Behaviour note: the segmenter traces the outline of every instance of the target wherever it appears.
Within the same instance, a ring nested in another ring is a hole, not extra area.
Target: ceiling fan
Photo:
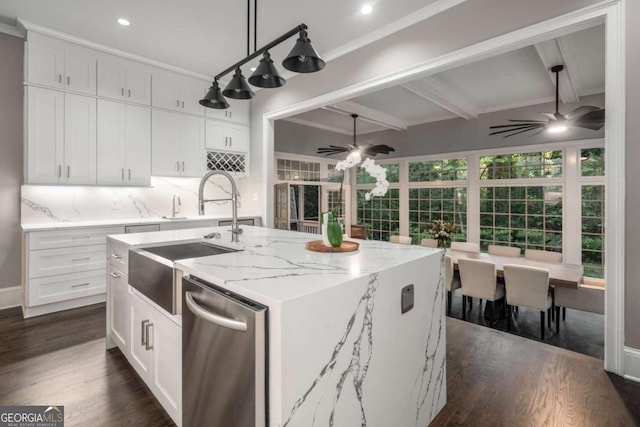
[[[356,142],[356,120],[358,116],[357,114],[351,114],[353,121],[353,144],[346,147],[331,145],[324,147],[318,148],[317,154],[323,154],[326,156],[342,153],[346,153],[359,152],[362,157],[368,156],[370,157],[374,157],[378,154],[389,154],[389,152],[396,151],[392,147],[385,145],[368,145],[358,146]]]
[[[547,120],[509,120],[512,124],[494,126],[490,126],[490,129],[501,129],[488,134],[493,135],[505,133],[504,138],[534,130],[538,131],[530,136],[536,135],[546,130],[552,133],[560,133],[565,131],[570,127],[576,127],[594,130],[598,130],[603,127],[605,120],[605,110],[594,106],[580,106],[565,115],[559,113],[559,85],[558,74],[564,70],[564,65],[556,65],[550,69],[556,76],[555,113],[539,113],[547,118]]]

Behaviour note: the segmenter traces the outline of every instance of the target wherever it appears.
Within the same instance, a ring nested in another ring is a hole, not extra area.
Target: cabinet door
[[[229,140],[229,150],[234,151],[247,153],[249,150],[250,141],[249,140],[249,136],[250,132],[248,127],[236,125],[229,125],[227,133]]]
[[[109,332],[112,338],[123,354],[127,355],[130,341],[129,337],[130,329],[129,325],[130,317],[128,283],[128,276],[112,266],[109,265],[107,281],[108,290],[109,324]]]
[[[126,68],[126,90],[124,91],[125,99],[129,102],[150,106],[151,104],[151,73],[150,69],[140,64],[129,61]]]
[[[242,100],[228,99],[230,106],[228,113],[228,121],[242,124],[249,125],[250,121],[250,104],[249,100]]]
[[[65,94],[65,116],[64,149],[65,164],[63,172],[67,184],[96,184],[96,99],[79,95]]]
[[[62,181],[62,172],[64,140],[64,94],[58,91],[33,87],[28,87],[27,111],[27,183],[34,184],[55,184]]]
[[[205,96],[208,85],[203,81],[187,77],[180,77],[179,84],[180,91],[179,95],[180,103],[180,109],[182,112],[204,116],[204,108],[198,102]]]
[[[97,183],[101,185],[123,185],[125,182],[125,155],[126,151],[125,128],[125,105],[121,103],[103,100],[98,100],[97,127]]]
[[[155,110],[152,110],[152,175],[157,176],[180,176],[181,167],[179,159],[180,155],[180,149],[177,137],[178,132],[177,128],[178,124],[177,121],[181,116],[173,113]]]
[[[103,55],[98,58],[97,73],[97,96],[115,99],[123,99],[125,96],[125,77],[126,71],[124,61],[119,58],[109,55]]]
[[[97,54],[92,50],[68,43],[64,43],[65,47],[65,88],[68,90],[82,93],[90,95],[96,95],[96,72]]]
[[[224,151],[228,150],[228,137],[226,134],[226,124],[223,122],[215,120],[207,119],[206,122],[206,148],[219,151]]]
[[[49,38],[33,32],[29,32],[27,44],[27,54],[28,58],[27,65],[27,79],[29,82],[62,89],[64,86],[63,80],[64,76],[64,50],[61,42],[55,39]]]
[[[152,350],[151,352],[152,341],[149,341],[148,333],[153,328],[149,313],[150,309],[149,304],[134,293],[129,293],[130,302],[129,306],[130,314],[129,318],[130,320],[129,328],[131,341],[130,346],[129,361],[139,375],[147,382],[150,376],[152,359]]]
[[[150,387],[169,415],[175,420],[181,420],[182,374],[182,332],[180,327],[154,308],[153,316],[152,339],[154,363],[152,383]]]
[[[201,177],[204,174],[206,165],[206,157],[204,147],[204,118],[192,116],[180,115],[179,140],[181,151],[180,162],[181,176]]]
[[[126,141],[125,148],[126,152],[125,156],[126,159],[125,182],[129,185],[147,186],[150,185],[151,166],[151,111],[149,108],[127,105],[125,108],[125,129]]]
[[[156,70],[152,74],[152,105],[155,107],[164,108],[173,110],[182,111],[180,106],[177,75],[166,71]]]

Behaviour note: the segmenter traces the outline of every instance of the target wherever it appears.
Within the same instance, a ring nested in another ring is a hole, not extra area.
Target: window
[[[400,190],[396,188],[390,188],[385,196],[372,198],[368,201],[365,200],[366,189],[359,189],[356,191],[357,203],[357,214],[358,224],[367,225],[368,239],[379,240],[384,240],[388,241],[391,234],[396,234],[400,227],[399,194]]]
[[[604,176],[604,148],[592,148],[588,149],[581,149],[581,174],[583,177],[590,176]]]
[[[318,162],[303,161],[299,160],[283,159],[279,158],[277,161],[277,180],[296,181],[320,181],[320,163]]]
[[[452,236],[452,240],[457,241],[466,241],[467,237],[467,188],[463,187],[437,187],[433,188],[409,188],[409,234],[412,239],[412,244],[419,244],[422,238],[430,237],[429,230],[432,221],[438,220],[442,220],[450,222],[456,226],[456,234]]]
[[[328,210],[332,210],[337,208],[340,191],[339,189],[326,189],[327,199],[327,206]],[[342,198],[343,204],[342,202],[342,207],[339,214],[339,218],[342,222],[344,220],[345,204],[346,191],[343,190]]]
[[[393,164],[379,164],[379,166],[385,168],[387,172],[387,180],[391,183],[399,183],[399,166],[398,162]],[[358,167],[356,170],[356,184],[375,184],[376,180],[362,167]]]
[[[486,250],[488,245],[495,244],[551,251],[562,252],[562,186],[516,186],[512,187],[480,187],[480,241],[482,250]]]
[[[581,193],[582,199],[582,259],[585,276],[600,278],[604,278],[604,199],[605,190],[603,185],[583,185]]]
[[[554,151],[549,151],[511,154],[491,156],[484,156],[480,157],[480,180],[503,179],[540,178],[562,177],[562,166],[563,158],[562,151],[558,150]]]
[[[339,183],[342,181],[343,177],[343,171],[339,171],[335,169],[336,165],[334,164],[329,164],[327,165],[328,169],[328,176],[327,181],[330,182],[335,182]]]
[[[409,162],[409,182],[451,181],[462,180],[467,180],[467,159],[450,159],[448,160],[440,160],[416,162]]]

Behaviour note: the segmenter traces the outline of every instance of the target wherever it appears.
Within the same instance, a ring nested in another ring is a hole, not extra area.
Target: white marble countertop
[[[332,287],[348,283],[354,279],[435,254],[440,250],[413,245],[401,245],[377,241],[357,240],[360,245],[359,251],[345,253],[319,253],[305,249],[305,242],[319,239],[320,235],[258,227],[242,226],[243,232],[238,243],[231,243],[231,235],[228,227],[177,230],[109,236],[110,240],[126,244],[133,248],[181,242],[204,240],[203,235],[212,232],[220,232],[222,238],[207,240],[211,243],[242,250],[227,254],[177,261],[175,265],[186,274],[192,274],[237,293],[267,305],[278,304]]]
[[[186,222],[195,221],[218,220],[229,220],[232,218],[227,215],[196,215],[192,216],[186,216],[185,219],[173,220],[160,217],[152,218],[119,219],[107,220],[102,220],[67,222],[54,222],[34,224],[21,224],[23,232],[56,230],[63,229],[114,226],[124,226],[137,225]],[[242,219],[256,218],[258,215],[242,215],[237,218]]]

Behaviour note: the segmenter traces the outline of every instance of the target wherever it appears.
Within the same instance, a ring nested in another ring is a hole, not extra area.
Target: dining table
[[[509,264],[535,267],[547,269],[549,272],[549,286],[558,287],[577,288],[582,279],[583,273],[583,266],[576,264],[545,262],[530,259],[523,257],[510,257],[494,255],[482,252],[479,253],[447,249],[446,254],[452,257],[454,265],[454,269],[458,269],[458,260],[462,258],[476,259],[495,263],[496,269],[497,277],[504,277],[504,273],[503,269],[504,265]]]

